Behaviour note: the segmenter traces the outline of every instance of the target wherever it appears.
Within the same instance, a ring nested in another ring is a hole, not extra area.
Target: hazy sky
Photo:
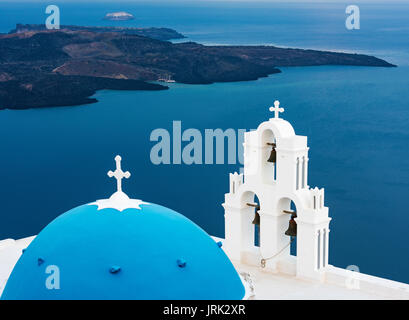
[[[269,2],[273,3],[275,2],[279,3],[288,2],[302,2],[306,3],[319,2],[334,2],[351,4],[368,3],[383,3],[387,4],[400,2],[403,3],[409,3],[409,0],[86,0],[85,2],[110,2],[114,3],[129,2],[203,2],[250,2]],[[60,2],[84,2],[83,0],[0,0],[0,2],[31,2],[46,3],[51,4]]]
[[[173,3],[188,3],[190,4],[199,3],[202,5],[207,2],[210,3],[231,3],[232,7],[236,3],[341,3],[347,5],[355,4],[356,5],[368,3],[384,4],[386,5],[401,4],[405,3],[409,5],[409,0],[0,0],[0,4],[15,3],[15,2],[22,3],[26,2],[37,3],[51,4],[68,3],[85,3],[83,2],[92,3],[114,3],[119,4],[124,3],[124,7],[127,2],[140,3]],[[126,11],[126,8],[122,9]]]

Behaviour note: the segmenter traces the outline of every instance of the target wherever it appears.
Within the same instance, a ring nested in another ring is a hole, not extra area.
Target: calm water
[[[343,5],[292,4],[280,5],[214,4],[208,6],[143,4],[134,5],[98,5],[62,4],[61,8],[63,24],[101,25],[110,23],[99,20],[106,12],[122,9],[133,13],[138,19],[120,25],[170,26],[187,35],[191,39],[205,43],[273,43],[277,45],[336,49],[374,53],[400,66],[393,69],[357,67],[327,67],[285,68],[282,73],[258,81],[195,86],[176,84],[165,92],[127,92],[101,91],[96,94],[97,104],[77,107],[19,111],[0,111],[1,158],[0,189],[0,239],[8,237],[18,238],[38,233],[54,217],[75,206],[109,196],[114,190],[114,183],[107,178],[106,171],[114,168],[113,156],[122,154],[124,168],[132,171],[132,178],[125,182],[125,190],[132,196],[170,207],[186,215],[212,234],[223,236],[223,196],[228,190],[228,173],[240,168],[232,165],[188,165],[156,166],[150,163],[149,153],[153,144],[149,140],[150,132],[157,128],[172,129],[172,120],[182,120],[182,129],[193,128],[251,129],[269,117],[268,106],[278,97],[286,109],[283,117],[292,122],[297,134],[308,135],[310,150],[310,185],[325,187],[327,204],[334,219],[331,225],[331,264],[343,267],[352,264],[358,265],[363,272],[409,282],[409,244],[406,236],[409,220],[406,204],[409,188],[409,58],[409,6],[362,5],[362,30],[352,33],[345,31]],[[1,4],[0,11],[6,18],[0,20],[0,31],[7,31],[17,22],[42,23],[44,7],[39,5]]]

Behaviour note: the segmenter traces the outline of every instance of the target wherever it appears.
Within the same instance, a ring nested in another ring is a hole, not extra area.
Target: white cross
[[[279,114],[280,112],[284,112],[284,108],[280,108],[279,105],[280,107],[280,103],[277,99],[275,102],[274,100],[274,107],[270,107],[269,110],[272,112],[274,112],[274,118],[279,118]]]
[[[130,173],[129,171],[123,172],[121,168],[121,162],[122,158],[118,155],[115,157],[116,165],[116,169],[114,172],[110,171],[109,170],[108,175],[110,178],[115,177],[117,181],[117,190],[118,192],[122,192],[122,179],[125,178],[129,178],[131,174]]]

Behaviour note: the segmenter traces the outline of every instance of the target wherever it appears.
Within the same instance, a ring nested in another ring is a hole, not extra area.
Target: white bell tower
[[[225,210],[225,249],[231,258],[242,263],[261,267],[264,271],[294,274],[299,277],[323,281],[328,264],[329,234],[329,225],[328,208],[324,206],[324,189],[310,188],[308,184],[308,156],[307,137],[296,135],[290,123],[280,118],[279,113],[285,110],[279,107],[279,102],[275,101],[270,111],[274,112],[274,117],[260,124],[257,130],[245,133],[244,150],[244,174],[230,174],[230,192],[226,194],[223,206]],[[291,237],[285,234],[292,216],[296,224],[296,237]],[[260,218],[259,235],[259,246],[255,245],[256,230],[253,221],[258,213]],[[290,255],[290,241],[296,241],[296,257]],[[256,195],[260,203],[254,203]]]

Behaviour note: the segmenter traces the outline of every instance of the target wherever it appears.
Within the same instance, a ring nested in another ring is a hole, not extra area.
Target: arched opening
[[[290,254],[294,256],[298,255],[297,254],[297,243],[296,239],[297,233],[297,225],[295,219],[297,216],[297,208],[295,204],[291,199],[287,198],[282,198],[278,204],[278,210],[288,217],[283,220],[287,223],[283,223],[283,227],[281,231],[284,236],[287,237],[290,245]]]
[[[272,183],[272,182],[276,181],[277,175],[277,166],[276,139],[272,130],[268,129],[263,131],[261,139],[262,149],[261,165],[262,169],[263,180],[268,183]]]

